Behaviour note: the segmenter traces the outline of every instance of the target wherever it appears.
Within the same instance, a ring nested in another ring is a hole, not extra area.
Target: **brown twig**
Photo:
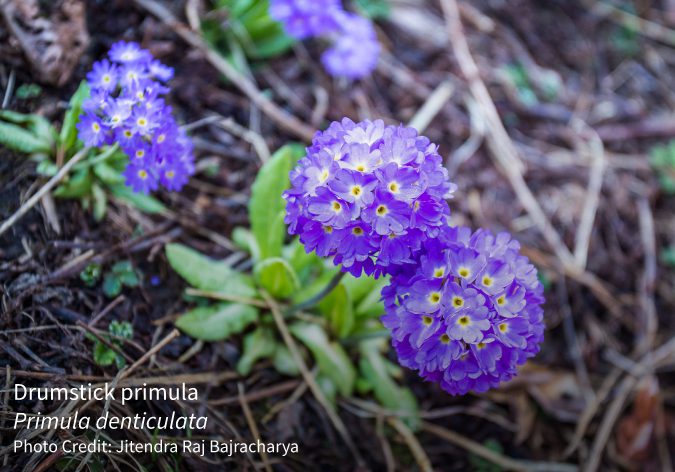
[[[242,383],[239,381],[237,385],[238,389],[238,398],[251,433],[256,441],[260,441],[261,436],[246,399],[244,387]],[[263,447],[259,452],[264,465],[267,472],[272,472],[272,470],[266,450]]]
[[[568,266],[575,266],[574,258],[552,225],[525,181],[522,174],[522,163],[515,147],[504,127],[497,110],[486,86],[482,79],[477,65],[471,54],[461,23],[459,10],[456,0],[440,0],[444,12],[450,44],[461,69],[469,85],[472,95],[478,103],[487,123],[487,130],[486,139],[492,156],[500,169],[508,178],[517,197],[563,265]]]
[[[135,0],[137,5],[151,13],[168,26],[186,42],[204,54],[208,61],[244,93],[271,119],[281,128],[306,141],[311,141],[315,131],[314,129],[297,118],[279,107],[262,93],[253,81],[235,69],[224,57],[214,50],[197,34],[176,19],[169,10],[158,2],[153,0]]]
[[[42,187],[12,215],[0,225],[0,236],[4,233],[26,213],[38,203],[42,197],[52,190],[67,174],[72,168],[88,154],[90,148],[86,147],[74,155],[43,187]]]
[[[328,401],[306,364],[287,326],[280,308],[273,299],[265,291],[261,291],[263,298],[267,301],[278,329],[293,358],[298,366],[303,377],[313,395],[325,410],[334,426],[360,466],[364,466],[365,462],[357,449],[347,429],[342,420]]]
[[[571,472],[579,470],[575,465],[550,462],[533,462],[516,460],[494,451],[482,445],[455,432],[428,422],[422,422],[422,429],[497,465],[505,469],[509,470],[531,472]]]

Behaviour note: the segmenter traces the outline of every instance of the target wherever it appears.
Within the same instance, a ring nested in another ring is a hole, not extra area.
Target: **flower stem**
[[[289,315],[301,311],[305,310],[314,306],[317,304],[331,292],[336,288],[346,273],[347,272],[339,271],[319,293],[304,301],[289,307],[286,313]]]

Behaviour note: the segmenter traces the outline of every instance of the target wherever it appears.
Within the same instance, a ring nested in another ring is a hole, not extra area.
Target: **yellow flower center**
[[[463,306],[464,306],[464,300],[462,297],[455,295],[452,299],[452,305],[455,307],[459,308]]]
[[[470,320],[468,316],[463,316],[458,319],[457,323],[463,327],[470,325]]]
[[[130,130],[125,130],[124,132],[124,136],[128,138],[130,138],[134,135],[133,134]]]
[[[136,122],[138,126],[142,127],[146,127],[148,123],[146,118],[138,118],[137,122]]]
[[[342,209],[342,207],[340,203],[336,201],[335,200],[332,204],[332,208],[334,212],[339,213]]]
[[[92,124],[92,130],[96,133],[100,132],[101,128],[99,124],[100,123],[95,122],[93,123]]]
[[[465,267],[461,267],[458,271],[458,274],[463,278],[468,278],[470,274],[470,270],[469,269]]]
[[[360,196],[362,192],[362,190],[361,186],[355,185],[350,190],[351,195],[355,196],[356,197]]]
[[[508,331],[508,324],[506,323],[502,323],[498,325],[498,328],[500,332],[505,333]]]
[[[102,81],[107,84],[111,82],[112,79],[110,75],[106,74],[104,76],[103,74]]]
[[[364,230],[361,227],[357,226],[352,229],[352,233],[357,236],[360,236],[364,234]]]
[[[433,274],[435,278],[440,278],[444,276],[445,274],[445,269],[443,268],[437,268],[434,272]]]
[[[440,339],[441,343],[445,344],[449,344],[450,340],[451,341],[450,337],[446,334],[444,334],[440,336]]]
[[[138,177],[142,179],[142,180],[146,180],[148,177],[148,172],[142,169],[138,171]]]
[[[432,304],[436,304],[440,302],[441,298],[441,294],[438,292],[434,292],[430,294],[428,298],[429,300]]]
[[[502,295],[498,297],[496,301],[499,306],[501,306],[505,305],[506,301],[505,297],[506,296]]]
[[[379,205],[376,210],[377,215],[379,216],[383,216],[387,214],[388,212],[388,210],[386,206],[384,205]]]
[[[432,317],[428,316],[424,315],[426,316],[423,316],[423,323],[425,326],[429,326],[431,325],[433,321]]]
[[[494,281],[492,278],[486,275],[482,279],[482,284],[487,287],[489,287],[493,285]]]
[[[333,232],[333,227],[331,226],[324,226],[323,228],[325,233],[327,233],[329,234]]]
[[[364,172],[366,169],[366,167],[362,164],[360,164],[356,166],[356,170],[360,172]]]
[[[159,134],[157,138],[157,143],[160,144],[164,142],[166,138],[166,135],[164,134]]]
[[[486,347],[486,344],[482,342],[481,342],[476,345],[477,349],[482,349]]]
[[[329,171],[328,170],[324,170],[321,175],[320,177],[320,181],[323,182],[324,182],[328,179],[329,175]]]
[[[391,182],[388,187],[391,193],[397,193],[399,190],[399,184],[396,182]]]

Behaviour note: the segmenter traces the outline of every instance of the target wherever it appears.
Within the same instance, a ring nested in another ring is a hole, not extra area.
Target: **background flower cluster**
[[[339,0],[271,0],[270,13],[273,18],[281,22],[289,35],[297,39],[316,37],[326,38],[332,41],[332,46],[322,54],[322,64],[332,76],[356,79],[369,75],[376,67],[380,49],[373,23],[367,19],[343,9]]]
[[[147,193],[156,189],[161,185],[170,190],[180,190],[194,172],[194,161],[191,142],[184,132],[176,123],[169,107],[162,97],[170,90],[163,84],[173,77],[173,70],[153,58],[149,51],[140,48],[138,44],[123,42],[113,44],[107,58],[95,63],[87,78],[92,94],[83,104],[84,113],[78,124],[78,137],[88,146],[111,145],[117,143],[129,157],[129,163],[124,173],[127,185],[137,192]]]

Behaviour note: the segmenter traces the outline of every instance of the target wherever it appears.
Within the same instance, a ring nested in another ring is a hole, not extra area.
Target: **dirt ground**
[[[485,394],[452,397],[408,371],[404,380],[417,396],[425,423],[415,438],[435,470],[602,470],[673,471],[675,448],[675,268],[664,254],[675,245],[675,199],[664,191],[648,159],[651,148],[675,138],[673,75],[675,71],[675,5],[672,1],[460,0],[461,29],[450,18],[454,1],[393,0],[390,16],[376,22],[384,53],[373,76],[353,84],[330,78],[318,62],[321,46],[309,40],[281,57],[257,64],[251,73],[257,89],[310,130],[342,117],[383,119],[388,123],[416,123],[439,148],[459,189],[451,204],[454,223],[511,231],[540,270],[546,287],[546,340],[540,353],[510,384]],[[176,70],[170,100],[179,123],[193,124],[198,172],[182,193],[158,193],[173,215],[147,215],[115,201],[100,224],[78,202],[58,199],[38,204],[0,238],[0,382],[8,388],[17,380],[35,386],[59,386],[68,381],[95,382],[113,378],[118,369],[95,364],[89,332],[99,333],[113,320],[132,322],[134,334],[122,350],[134,363],[172,332],[175,318],[190,305],[183,297],[184,281],[169,268],[162,246],[178,241],[219,260],[234,253],[229,240],[233,227],[247,224],[246,206],[260,161],[241,129],[262,136],[270,150],[303,138],[300,131],[281,126],[258,102],[221,74],[200,48],[178,34],[194,13],[206,13],[205,1],[159,1],[178,17],[181,25],[167,24],[147,10],[155,1],[88,1],[83,5],[89,39],[67,78],[58,85],[45,83],[0,20],[0,86],[40,83],[41,94],[27,98],[9,96],[6,108],[22,112],[37,112],[58,123],[68,100],[93,63],[118,39],[137,41]],[[249,470],[270,466],[274,470],[420,470],[420,461],[408,441],[357,400],[340,399],[338,412],[363,459],[363,464],[342,442],[327,415],[298,378],[283,377],[263,361],[245,378],[233,371],[241,349],[241,337],[218,343],[198,343],[181,333],[132,374],[131,380],[163,375],[200,386],[200,402],[133,402],[123,412],[197,412],[210,415],[208,436],[299,442],[302,453],[262,463],[260,457],[202,458],[193,455],[101,458],[89,469],[148,470]],[[46,182],[24,156],[0,148],[0,221],[4,221]],[[13,412],[56,411],[64,404],[13,403],[0,394],[0,462],[2,470],[56,470],[56,455],[13,454],[6,448],[16,433],[8,426]],[[105,267],[127,259],[144,274],[140,285],[111,300],[97,287],[87,287],[78,275],[92,261]],[[236,128],[199,121],[215,113],[232,119]],[[135,431],[115,439],[142,439],[145,432]],[[87,413],[96,416],[102,405],[91,404]],[[52,433],[67,439],[73,433],[62,429]],[[474,60],[480,74],[469,73]]]

